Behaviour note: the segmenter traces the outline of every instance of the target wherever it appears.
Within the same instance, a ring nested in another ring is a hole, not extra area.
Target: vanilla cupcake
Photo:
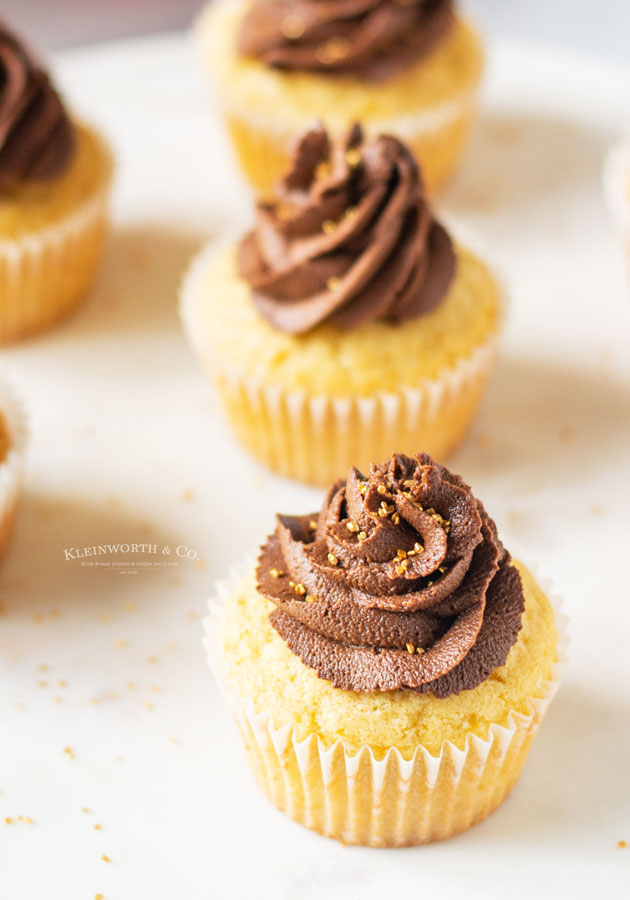
[[[331,485],[320,513],[303,516],[278,515],[276,530],[263,545],[257,567],[224,587],[212,603],[206,636],[211,663],[235,714],[256,779],[271,801],[299,823],[344,842],[382,847],[412,845],[447,838],[478,823],[498,807],[518,780],[533,738],[556,687],[559,644],[556,616],[549,601],[530,573],[503,548],[492,520],[461,479],[422,453],[412,458],[396,454],[365,476],[352,467],[346,480]]]
[[[215,0],[201,17],[197,31],[205,64],[211,75],[242,167],[253,186],[262,194],[269,193],[277,178],[285,171],[292,142],[321,117],[332,134],[340,135],[353,121],[362,121],[370,134],[390,133],[403,138],[420,160],[430,192],[446,180],[458,162],[474,116],[483,63],[482,44],[473,29],[454,12],[452,0],[367,0],[349,4],[343,0]]]
[[[92,282],[101,255],[106,231],[108,191],[112,172],[112,157],[102,138],[92,129],[72,121],[48,77],[34,57],[13,34],[0,24],[0,219],[0,341],[10,341],[47,328],[74,309],[83,298]]]
[[[22,408],[11,387],[2,381],[0,385],[0,558],[4,555],[12,534],[22,480],[27,439],[25,418]]]
[[[185,277],[181,293],[181,313],[186,333],[217,385],[228,418],[244,446],[274,471],[324,486],[353,463],[364,466],[398,448],[412,452],[418,445],[443,458],[461,441],[476,411],[494,353],[501,312],[499,288],[487,267],[470,251],[454,244],[446,230],[433,218],[413,155],[398,139],[384,136],[364,141],[360,127],[354,125],[342,140],[332,143],[321,127],[308,133],[297,146],[295,160],[273,203],[259,204],[257,225],[236,248],[203,250]]]

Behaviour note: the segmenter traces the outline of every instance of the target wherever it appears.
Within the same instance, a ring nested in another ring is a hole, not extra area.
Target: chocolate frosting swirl
[[[256,57],[268,65],[280,69],[356,76],[366,80],[381,81],[387,80],[429,53],[447,33],[453,23],[453,5],[451,0],[255,0],[243,21],[239,37],[239,50],[242,54]]]
[[[448,233],[432,216],[415,159],[405,145],[391,135],[365,141],[360,126],[355,124],[341,141],[333,143],[321,126],[307,133],[297,145],[292,168],[279,185],[275,202],[258,204],[257,225],[242,241],[238,253],[239,273],[252,287],[253,301],[262,315],[274,328],[293,334],[304,333],[325,321],[345,331],[380,318],[396,323],[428,313],[441,302],[455,273],[455,253]]]
[[[31,54],[13,34],[0,21],[0,191],[21,179],[46,179],[62,174],[69,167],[75,152],[76,138],[74,128],[58,95],[48,77]]]
[[[371,465],[367,478],[352,467],[346,480],[332,484],[319,515],[300,517],[278,515],[276,531],[263,546],[257,570],[258,590],[276,605],[269,620],[299,659],[336,687],[361,692],[409,688],[441,698],[475,687],[505,662],[520,630],[524,601],[520,577],[498,537],[495,525],[463,480],[422,453],[413,458],[396,454],[381,465]]]

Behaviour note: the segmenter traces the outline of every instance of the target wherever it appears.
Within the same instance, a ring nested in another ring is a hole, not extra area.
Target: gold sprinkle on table
[[[70,746],[66,746],[63,751],[70,759],[75,759],[75,755],[74,751]]]
[[[101,856],[101,860],[107,863],[110,863],[111,861],[107,854],[102,854]]]

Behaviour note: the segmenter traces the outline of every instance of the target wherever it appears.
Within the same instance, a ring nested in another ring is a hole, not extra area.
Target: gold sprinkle
[[[446,566],[440,566],[439,568],[439,572],[443,574],[447,572],[448,571],[448,567]]]
[[[382,507],[378,510],[378,515],[381,517],[387,517],[388,513],[386,509]]]
[[[301,17],[295,14],[289,14],[281,21],[280,30],[284,38],[291,40],[299,39],[304,34],[305,28],[305,24]]]
[[[358,540],[365,540],[367,537],[367,535],[365,531],[360,531],[357,535]]]
[[[314,520],[310,520],[309,523],[309,529],[314,531],[315,530],[317,529],[317,522]]]
[[[361,159],[361,152],[358,147],[354,147],[347,150],[345,154],[345,158],[347,163],[352,167],[356,166],[360,163]]]
[[[331,172],[331,164],[329,160],[323,159],[318,165],[315,171],[315,179],[321,179],[325,178],[329,176]]]
[[[404,559],[408,556],[406,551],[402,549],[398,549],[397,551],[397,555],[400,559]]]
[[[111,862],[111,860],[108,856],[107,854],[102,854],[101,858],[102,860],[103,861],[107,863]]]
[[[65,747],[63,752],[71,759],[75,759],[75,754],[72,748],[68,746],[66,747]]]
[[[40,664],[38,667],[39,671],[43,673],[47,672],[49,670],[49,666],[45,664]]]
[[[12,824],[13,820],[11,817],[5,817],[4,822],[8,825]]]
[[[333,291],[339,288],[342,280],[338,277],[333,276],[328,279],[326,283],[326,286],[329,291]]]
[[[427,582],[427,587],[429,587],[433,586],[434,582],[435,581],[431,580]]]
[[[100,824],[96,824],[93,826],[94,830],[100,831],[101,829],[102,831],[102,825]]]
[[[392,516],[392,520],[393,524],[397,525],[400,524],[400,517],[398,513],[397,513]]]
[[[627,846],[627,842],[624,840],[619,840],[617,843],[618,848],[623,849],[625,849]]]
[[[407,651],[411,654],[415,653],[414,652],[414,647],[412,643],[407,643],[406,646]]]
[[[275,568],[270,569],[269,573],[272,578],[276,579],[278,578],[280,573],[278,569],[274,567]]]
[[[405,573],[406,569],[406,565],[404,563],[396,567],[396,574],[401,575]]]
[[[336,556],[332,553],[328,553],[327,558],[331,565],[335,566],[338,564],[338,560]]]
[[[425,652],[424,648],[420,647],[419,646],[416,650],[417,654],[421,655]]]
[[[337,36],[322,44],[317,49],[317,54],[319,61],[325,64],[330,64],[338,61],[344,58],[348,55],[350,47],[348,40],[342,37]]]
[[[351,521],[347,521],[346,526],[347,530],[354,533],[359,531],[359,526],[355,523]]]
[[[317,595],[313,595],[307,594],[305,598],[306,602],[309,603],[313,603],[317,601]]]
[[[306,594],[306,589],[302,583],[299,583],[295,585],[295,592],[299,595],[301,596]]]
[[[387,489],[386,489],[385,485],[381,484],[379,484],[377,488],[377,492],[380,494],[385,494]]]
[[[154,708],[154,704],[152,702],[148,701],[145,702],[145,707],[147,710],[151,710]]]
[[[357,214],[358,210],[356,207],[348,207],[344,212],[344,217],[345,219],[349,219],[353,217]]]
[[[325,220],[322,225],[322,231],[327,235],[331,234],[335,232],[337,228],[337,223],[332,220]]]
[[[46,681],[42,680],[41,679],[38,683],[40,688],[47,688],[48,685]]]
[[[408,488],[413,487],[415,483],[413,479],[409,479],[403,482],[403,486]]]
[[[417,541],[414,545],[414,549],[418,555],[423,552],[424,552],[424,547],[418,542]]]
[[[83,813],[89,813],[90,811],[88,807],[83,807],[82,810]]]
[[[95,894],[95,900],[104,900],[104,896],[102,893],[99,893]]]
[[[61,697],[57,696],[55,698],[54,696],[54,701],[56,704],[60,704],[64,701],[63,700]]]

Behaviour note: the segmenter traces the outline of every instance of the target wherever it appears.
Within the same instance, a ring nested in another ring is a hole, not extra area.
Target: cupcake
[[[528,570],[503,548],[494,524],[466,483],[422,452],[413,458],[396,454],[380,465],[371,465],[367,478],[355,468],[329,488],[321,512],[304,516],[278,515],[276,529],[263,545],[257,565],[227,585],[211,603],[206,642],[212,666],[234,712],[256,780],[271,801],[299,823],[345,843],[384,847],[420,844],[450,837],[481,821],[499,806],[518,780],[534,735],[557,686],[558,632],[553,607]]]
[[[31,52],[0,22],[0,233],[0,341],[10,341],[49,327],[76,307],[91,284],[101,255],[106,231],[108,189],[112,172],[112,155],[103,140],[94,130],[71,119],[49,78]]]
[[[390,133],[403,138],[422,163],[428,188],[432,192],[448,178],[460,158],[474,114],[484,60],[480,41],[474,30],[454,12],[452,0],[362,0],[350,3],[340,0],[215,0],[200,19],[197,30],[203,58],[211,77],[244,172],[256,190],[266,195],[287,166],[290,143],[322,116],[331,133],[341,135],[353,121],[362,121],[370,134]]]
[[[619,141],[607,155],[604,170],[604,187],[607,199],[622,245],[625,260],[628,267],[628,276],[630,280],[630,136],[624,140]]]
[[[4,555],[12,533],[22,479],[26,444],[26,433],[25,418],[22,409],[11,388],[0,381],[0,558]]]
[[[426,199],[418,167],[408,147],[388,135],[366,140],[357,124],[342,139],[332,142],[321,126],[307,133],[297,145],[294,163],[272,202],[259,204],[256,226],[237,247],[203,249],[183,280],[180,309],[186,333],[216,383],[228,417],[243,445],[275,472],[324,486],[353,464],[363,466],[398,449],[413,451],[419,446],[443,458],[462,440],[478,405],[492,360],[500,321],[500,292],[488,268],[469,250],[454,243],[445,229],[434,219]]]

